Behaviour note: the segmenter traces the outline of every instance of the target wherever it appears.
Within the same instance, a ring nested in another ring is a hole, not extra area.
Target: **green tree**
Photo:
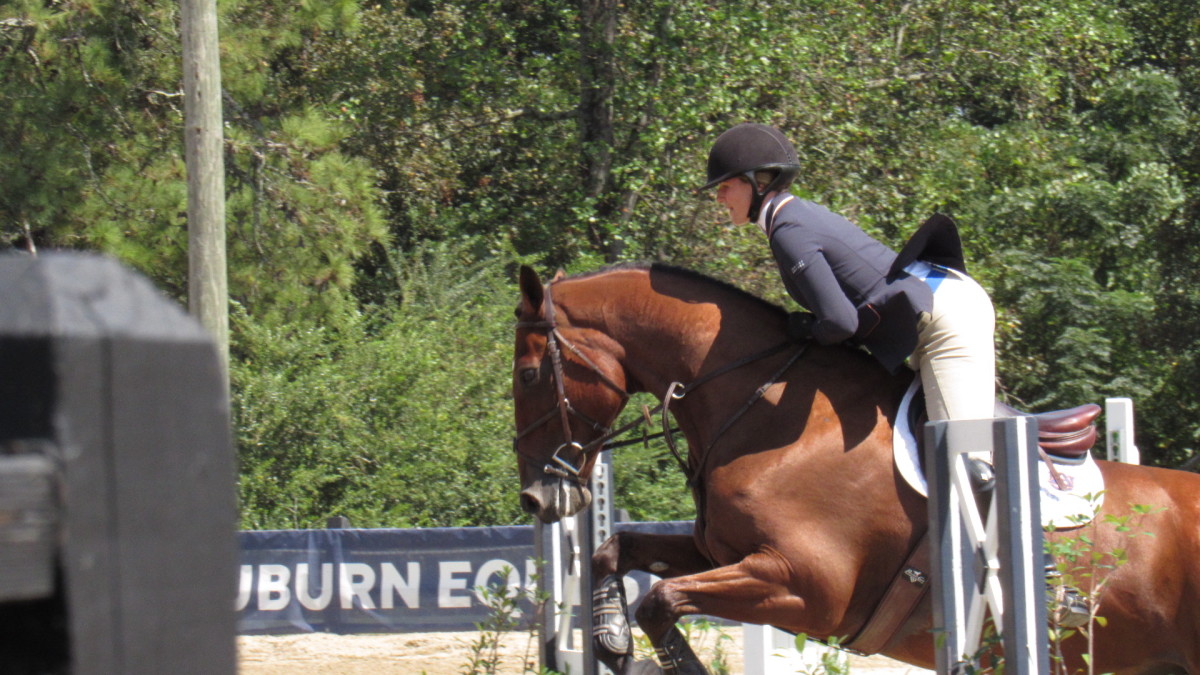
[[[505,271],[505,258],[479,255],[470,242],[421,246],[412,253],[399,255],[390,301],[333,328],[296,321],[270,328],[234,317],[250,358],[239,359],[234,367],[238,442],[242,464],[243,525],[251,528],[320,527],[328,515],[344,515],[361,527],[459,526],[518,522],[516,465],[510,450],[512,415],[507,371],[511,355],[511,316],[517,294]]]
[[[958,219],[974,272],[994,294],[998,309],[1002,390],[1017,402],[1039,409],[1131,394],[1139,406],[1139,443],[1147,460],[1178,464],[1197,453],[1200,399],[1191,385],[1200,369],[1200,297],[1196,245],[1200,238],[1200,29],[1194,2],[1183,0],[1080,0],[988,3],[975,0],[715,3],[705,1],[393,0],[304,4],[240,0],[221,5],[235,401],[247,525],[312,524],[335,512],[378,525],[507,522],[517,518],[506,436],[512,432],[506,396],[512,293],[507,265],[518,258],[581,272],[612,260],[647,258],[693,267],[788,305],[759,232],[727,227],[709,196],[696,197],[708,145],[727,126],[747,119],[779,125],[800,148],[804,166],[795,191],[845,214],[888,243],[898,245],[934,210]],[[182,301],[186,272],[179,40],[175,7],[138,0],[10,0],[0,16],[0,243],[22,249],[80,248],[106,251],[137,267]],[[618,456],[631,510],[643,517],[680,517],[677,480],[661,449],[629,449]],[[453,508],[432,500],[441,479],[457,489]]]

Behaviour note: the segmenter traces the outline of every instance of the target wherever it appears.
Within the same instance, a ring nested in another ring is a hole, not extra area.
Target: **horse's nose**
[[[520,498],[520,504],[523,511],[528,514],[535,515],[540,511],[542,505],[539,498],[529,490],[521,491]]]

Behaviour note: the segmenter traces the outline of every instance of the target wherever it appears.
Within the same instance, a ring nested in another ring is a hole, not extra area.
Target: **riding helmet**
[[[735,176],[744,176],[750,181],[754,194],[749,215],[752,220],[756,220],[762,200],[768,192],[784,190],[792,182],[800,167],[797,154],[793,146],[779,130],[767,125],[752,123],[743,123],[730,128],[719,136],[709,152],[707,167],[707,182],[700,190],[707,190]],[[764,170],[778,170],[778,176],[768,185],[760,190],[754,178],[754,172]]]

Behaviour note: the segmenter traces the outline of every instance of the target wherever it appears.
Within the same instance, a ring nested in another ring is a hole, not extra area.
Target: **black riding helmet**
[[[771,192],[785,190],[799,172],[798,156],[793,146],[781,132],[771,126],[753,123],[742,123],[731,128],[720,135],[710,150],[707,167],[707,182],[700,190],[707,190],[732,177],[743,176],[749,180],[754,193],[748,214],[751,221],[757,220],[763,199]],[[754,174],[758,171],[778,171],[777,177],[760,190]]]

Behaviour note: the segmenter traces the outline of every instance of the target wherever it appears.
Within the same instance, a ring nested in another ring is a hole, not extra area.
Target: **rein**
[[[709,442],[700,458],[700,464],[694,471],[683,459],[676,448],[668,421],[669,401],[682,399],[684,395],[709,380],[747,364],[783,351],[792,343],[788,341],[712,372],[687,386],[677,382],[671,384],[660,407],[663,413],[663,435],[671,452],[687,478],[688,487],[696,487],[696,477],[701,475],[713,448],[719,439],[762,397],[807,350],[809,343],[805,343],[765,382],[752,393],[737,412],[726,421]]]
[[[671,402],[679,400],[709,381],[757,361],[781,353],[794,343],[789,340],[725,365],[701,376],[690,383],[671,382],[662,401],[652,409],[642,405],[642,417],[615,429],[610,428],[592,419],[573,406],[565,392],[565,381],[560,344],[577,357],[626,403],[631,395],[605,374],[596,363],[562,334],[557,325],[551,285],[546,285],[544,294],[545,320],[518,322],[515,327],[547,331],[547,351],[550,356],[557,400],[556,406],[517,433],[513,439],[514,453],[521,455],[517,442],[558,416],[561,424],[564,442],[558,446],[543,468],[544,473],[583,484],[582,467],[589,453],[598,447],[604,449],[610,440],[642,425],[651,426],[653,416],[662,412],[662,432],[608,445],[613,448],[647,441],[651,438],[664,437],[671,453],[684,474],[690,487],[694,486],[714,445],[783,375],[807,351],[808,343],[804,343],[771,377],[752,394],[738,411],[726,421],[709,443],[698,467],[694,470],[678,451],[670,424],[669,409]],[[570,426],[571,416],[581,420],[600,434],[585,445],[575,441]],[[563,451],[573,451],[578,457],[573,464],[562,456]]]

